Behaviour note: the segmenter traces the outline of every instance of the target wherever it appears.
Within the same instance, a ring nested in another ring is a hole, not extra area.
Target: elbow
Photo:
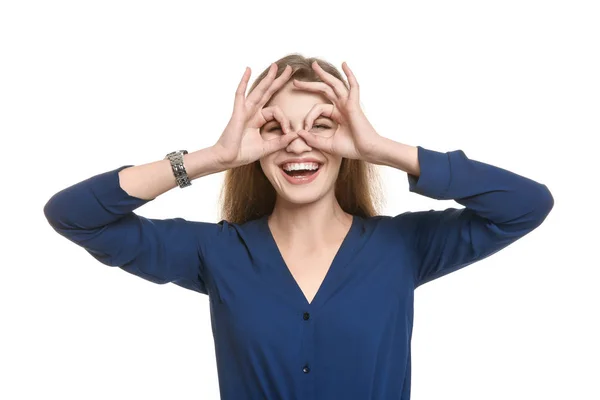
[[[46,203],[43,208],[43,212],[45,217],[49,224],[53,227],[55,227],[57,223],[56,213],[55,200],[56,195],[53,195]]]
[[[538,194],[534,203],[534,208],[533,212],[536,217],[537,222],[536,226],[542,223],[550,213],[554,206],[554,198],[551,192],[547,186],[543,184],[540,184]]]
[[[64,199],[61,198],[60,192],[53,195],[46,203],[43,208],[43,212],[46,219],[52,228],[58,232],[71,228],[64,222],[67,220],[66,216],[70,205],[65,204]]]
[[[543,211],[545,215],[548,215],[552,209],[554,205],[554,198],[551,192],[547,186],[546,185],[542,185],[542,199],[540,203],[540,207]]]

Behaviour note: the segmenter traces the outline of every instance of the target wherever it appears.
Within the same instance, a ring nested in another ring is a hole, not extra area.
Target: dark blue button
[[[303,372],[305,373],[309,373],[310,371],[310,367],[309,369],[308,365],[305,365],[303,368]]]
[[[306,320],[308,320],[310,318],[310,314],[307,312],[306,311],[303,315],[303,319]]]

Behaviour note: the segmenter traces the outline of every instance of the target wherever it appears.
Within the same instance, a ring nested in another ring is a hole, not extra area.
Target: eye
[[[314,125],[313,128],[325,129],[329,129],[332,128],[326,125],[318,124],[316,125]],[[281,130],[281,127],[279,126],[273,126],[267,130],[267,132],[271,132],[279,130]]]

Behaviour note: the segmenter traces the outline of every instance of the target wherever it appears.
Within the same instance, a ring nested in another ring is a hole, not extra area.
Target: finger
[[[297,133],[309,146],[332,154],[331,148],[332,138],[321,137],[313,134],[304,130],[299,130]]]
[[[337,111],[337,108],[332,104],[328,104],[320,103],[314,105],[305,117],[304,124],[305,124],[304,129],[308,131],[311,127],[312,128],[315,120],[322,115],[330,118],[336,123],[341,124],[340,115]],[[332,127],[332,131],[333,129],[336,127]]]
[[[234,106],[240,104],[244,100],[248,82],[251,75],[251,70],[248,66],[247,68],[246,66],[245,71],[239,84],[238,85],[235,95],[235,99]]]
[[[263,156],[265,156],[272,153],[285,148],[294,140],[300,136],[295,132],[291,132],[293,133],[285,134],[275,139],[265,140],[264,147],[264,152]]]
[[[353,98],[354,99],[358,99],[359,95],[359,84],[355,76],[345,61],[342,64],[342,68],[348,79],[348,80],[350,87],[350,93],[349,97]]]
[[[331,101],[335,103],[340,102],[338,97],[330,86],[325,83],[321,82],[311,82],[301,81],[294,79],[293,82],[294,86],[300,89],[320,93],[324,95]]]
[[[276,75],[277,69],[277,63],[272,63],[267,74],[256,87],[248,97],[247,100],[252,107],[258,104],[262,98],[267,89],[273,81]]]
[[[281,89],[289,80],[292,75],[293,70],[291,66],[287,65],[279,77],[271,84],[263,95],[259,103],[258,102],[259,107],[263,107],[267,103],[274,93]]]
[[[291,125],[288,118],[285,115],[279,106],[270,106],[261,109],[262,115],[265,121],[263,125],[272,120],[276,120],[278,121],[283,133],[287,133],[291,131]]]
[[[326,83],[332,87],[338,97],[342,98],[346,98],[348,95],[348,91],[345,85],[339,79],[327,72],[315,61],[311,64],[313,68],[321,79]]]

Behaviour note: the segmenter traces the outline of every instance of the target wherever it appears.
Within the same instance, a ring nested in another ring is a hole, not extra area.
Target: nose
[[[307,152],[312,150],[312,146],[311,148],[302,137],[298,137],[291,142],[290,142],[286,148],[287,151],[291,153],[300,153]],[[304,130],[301,128],[299,129],[297,128],[292,131],[296,132],[299,130]]]

